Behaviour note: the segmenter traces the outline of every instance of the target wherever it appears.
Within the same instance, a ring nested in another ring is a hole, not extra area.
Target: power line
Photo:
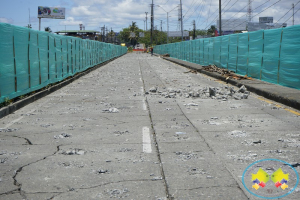
[[[222,10],[226,8],[231,1],[232,0],[229,0],[227,4],[222,8]],[[225,4],[225,3],[224,2],[224,4]]]
[[[253,11],[264,5],[270,1],[271,0],[267,0],[266,2],[258,6],[251,11]],[[247,13],[242,16],[238,18],[233,21],[234,22],[243,17],[247,16],[248,13]],[[280,1],[282,0],[280,0],[276,2],[275,3],[268,7],[267,8],[267,9],[278,3]],[[263,9],[263,11],[252,17],[251,16],[251,20],[253,18],[264,11]],[[249,6],[251,2],[252,4],[252,0],[250,3],[248,3]],[[230,20],[231,19],[233,18],[230,18],[230,19],[226,21],[226,22]]]
[[[226,10],[222,12],[222,16],[224,14],[236,4],[239,0],[237,0],[237,1],[233,3],[231,7]],[[209,27],[218,17],[217,15],[212,22],[207,26],[206,27],[205,29]],[[225,5],[225,7],[226,7],[226,6]],[[218,10],[217,9],[217,11],[218,11]],[[207,21],[208,21],[208,20],[207,19]],[[227,19],[227,21],[228,21],[228,20]],[[207,24],[206,23],[206,25],[207,25]]]
[[[209,12],[208,13],[208,17],[210,15],[210,11],[212,2],[212,0],[210,2]],[[207,17],[206,24],[207,26],[208,19]]]
[[[278,1],[274,3],[260,12],[253,16],[251,17],[253,18],[265,11],[275,5],[281,1],[282,0],[278,0]],[[245,22],[248,22],[246,21],[248,20],[244,21],[236,26],[234,28],[239,26]],[[258,8],[259,7],[261,6],[259,6],[254,9],[254,10]]]
[[[190,18],[196,11],[197,9],[198,11],[198,9],[202,4],[202,9],[204,4],[202,3],[204,3],[203,0],[201,2],[196,9],[194,9],[194,12],[186,19],[183,21],[188,21],[189,18],[190,20]],[[199,16],[200,14],[202,12],[199,12]]]
[[[293,16],[293,14],[289,19],[284,22],[285,23],[290,20]],[[300,9],[300,8],[294,13],[295,15]]]
[[[167,0],[166,3],[162,4],[163,5],[167,4],[169,1],[170,0]]]
[[[235,14],[230,18],[226,21],[226,22],[233,18],[234,17],[238,14],[242,12],[241,11],[245,9],[246,7],[250,5],[251,2],[252,4],[252,1],[250,2],[244,7]],[[267,0],[264,4],[270,1],[271,0]]]
[[[293,8],[293,7],[285,13],[275,24],[279,24],[277,23],[288,14]],[[300,3],[300,1],[298,1],[295,5],[295,6]]]
[[[193,5],[195,2],[195,0],[193,0],[193,1],[187,12],[182,16],[185,17],[186,15],[190,10],[193,6]]]

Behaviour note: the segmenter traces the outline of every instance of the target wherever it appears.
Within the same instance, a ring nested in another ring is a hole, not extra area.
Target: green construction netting
[[[243,33],[245,34],[239,34],[238,38],[238,42],[237,65],[237,69],[236,73],[243,75],[247,75],[248,71],[248,38],[249,34],[247,33]]]
[[[222,68],[226,68],[239,74],[244,75],[265,81],[299,89],[300,89],[300,37],[298,36],[300,31],[300,25],[290,27],[281,29],[262,30],[254,32],[238,34],[211,38],[207,38],[196,40],[156,46],[153,52],[160,54],[164,54],[169,53],[171,57],[196,63],[203,65],[213,64]]]
[[[103,43],[97,41],[83,40],[79,38],[56,35],[30,29],[24,27],[20,27],[0,22],[0,104],[7,99],[11,99],[45,87],[49,84],[61,81],[67,77],[72,76],[77,73],[116,57],[123,55],[127,52],[127,48],[115,45]]]
[[[249,33],[249,46],[248,65],[248,76],[251,77],[255,78],[260,79],[262,62],[263,50],[263,43],[264,43],[263,39],[264,35],[264,31],[262,30],[258,31]]]
[[[235,35],[230,35],[229,38],[228,56],[228,66],[227,68],[231,71],[237,72],[237,60],[238,44],[238,34],[233,34]]]
[[[300,72],[299,74],[300,68],[300,40],[299,36],[300,26],[292,26],[294,27],[290,27],[283,29],[281,47],[280,57],[279,76],[279,83],[286,86],[291,86],[300,89]]]

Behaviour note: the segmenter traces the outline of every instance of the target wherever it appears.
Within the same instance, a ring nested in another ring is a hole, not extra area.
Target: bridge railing
[[[57,35],[46,32],[33,30],[27,28],[10,25],[11,24],[0,23],[0,103],[7,99],[11,99],[31,92],[43,88],[49,84],[61,81],[66,78],[101,63],[122,55],[127,52],[127,48],[115,45],[89,40],[84,40],[80,38]]]
[[[154,53],[163,54],[169,53],[171,57],[203,65],[208,65],[212,64],[222,68],[226,68],[235,72],[241,75],[244,75],[265,81],[290,87],[300,89],[300,25],[280,29],[264,30],[253,32],[229,35],[225,36],[201,39],[157,46],[154,49]]]

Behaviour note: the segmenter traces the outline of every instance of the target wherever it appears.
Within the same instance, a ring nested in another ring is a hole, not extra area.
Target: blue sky
[[[19,26],[26,26],[29,22],[29,8],[31,17],[30,19],[33,29],[38,30],[38,25],[37,10],[38,6],[62,7],[66,7],[66,19],[42,19],[42,29],[49,26],[53,31],[66,30],[79,30],[79,23],[83,23],[88,30],[99,30],[104,25],[116,31],[120,31],[122,28],[127,27],[133,21],[137,22],[139,28],[144,29],[145,26],[144,21],[146,16],[145,12],[148,12],[148,29],[150,26],[150,8],[151,0],[50,0],[0,0],[1,4],[0,11],[0,22],[10,23]],[[218,0],[182,0],[183,4],[184,25],[184,29],[188,30],[192,29],[192,23],[195,19],[197,29],[207,29],[210,25],[215,24],[218,17]],[[295,24],[300,24],[300,0],[255,0],[252,2],[253,16],[252,21],[258,21],[258,17],[273,16],[275,22],[281,23],[286,22],[292,26],[292,3],[296,4],[295,11]],[[179,0],[154,0],[155,8],[154,12],[155,16],[155,24],[159,30],[162,22],[162,29],[167,30],[166,21],[167,16],[166,12],[169,12],[169,24],[170,30],[179,30],[178,21],[178,8]],[[248,6],[248,0],[222,0],[223,8],[224,12],[222,17],[226,19],[233,18],[247,19],[246,14]]]

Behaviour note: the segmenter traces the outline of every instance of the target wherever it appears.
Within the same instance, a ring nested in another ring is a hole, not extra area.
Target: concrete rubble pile
[[[208,66],[203,66],[202,69],[206,71],[219,73],[220,74],[228,79],[233,78],[231,79],[240,80],[247,79],[251,79],[251,77],[238,75],[237,73],[236,75],[234,71],[227,70],[229,69],[220,68],[214,65],[210,65]]]
[[[193,89],[189,87],[187,88],[182,89],[166,88],[162,88],[162,90],[158,90],[160,89],[156,87],[152,87],[144,94],[149,95],[155,95],[160,97],[169,98],[189,98],[214,99],[226,101],[229,99],[241,100],[242,99],[247,99],[250,94],[250,93],[244,85],[237,89],[237,90],[232,87],[224,86],[226,87],[205,87],[198,89]]]

